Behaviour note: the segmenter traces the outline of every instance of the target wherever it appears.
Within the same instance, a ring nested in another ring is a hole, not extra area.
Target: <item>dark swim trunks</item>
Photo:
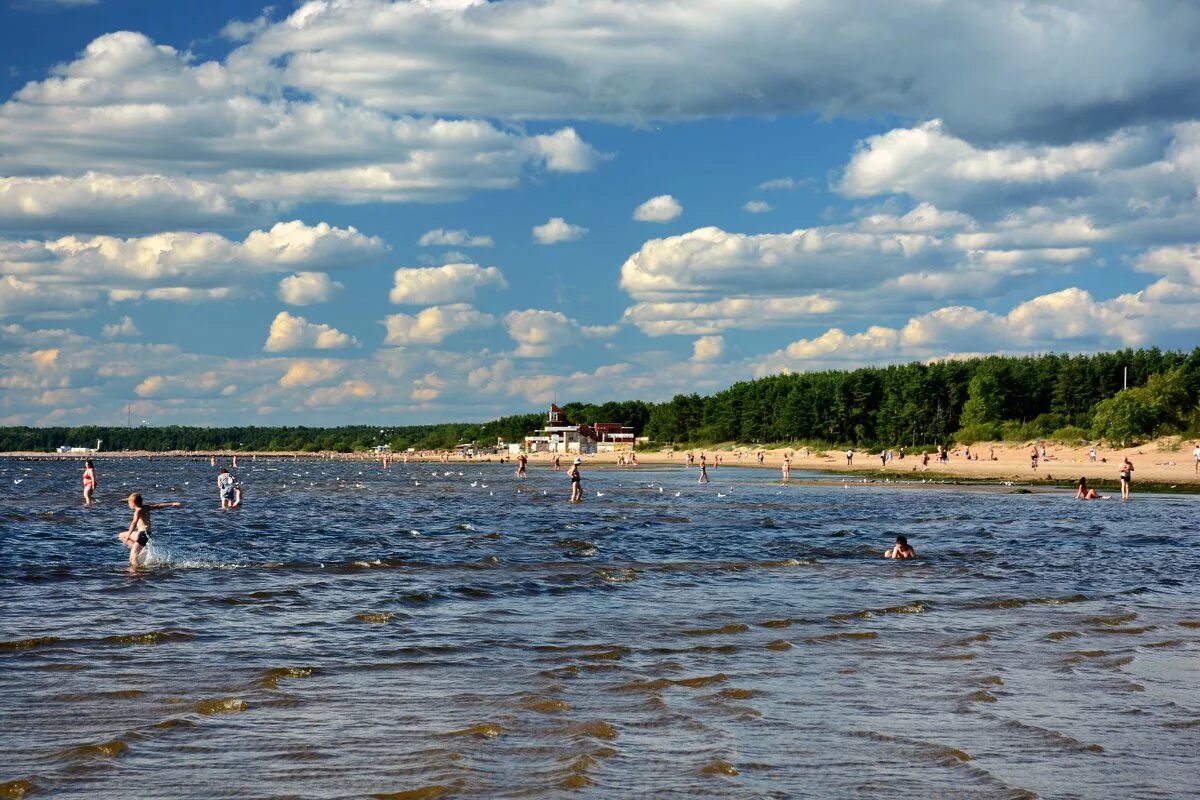
[[[144,531],[140,531],[136,541],[139,546],[144,546],[148,544],[149,538],[149,534]]]

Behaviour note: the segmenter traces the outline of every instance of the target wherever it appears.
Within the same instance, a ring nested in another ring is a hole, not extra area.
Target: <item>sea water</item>
[[[246,488],[244,509],[222,512],[207,460],[100,460],[98,507],[82,508],[78,463],[0,459],[0,798],[38,791],[57,797],[957,797],[1195,797],[1200,771],[1200,540],[1194,496],[1137,496],[1130,502],[1076,502],[1068,493],[975,492],[948,486],[905,488],[799,479],[780,487],[776,471],[713,467],[707,486],[684,467],[584,470],[585,503],[569,505],[567,475],[534,465],[526,482],[501,464],[397,464],[259,459],[236,470]],[[182,500],[185,508],[154,511],[150,566],[132,574],[116,534],[130,522],[124,496],[136,489],[150,502]],[[880,557],[897,534],[906,534],[921,558],[897,563]]]

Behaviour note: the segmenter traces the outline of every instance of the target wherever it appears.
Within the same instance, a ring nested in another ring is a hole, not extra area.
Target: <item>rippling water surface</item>
[[[65,797],[623,797],[1195,797],[1200,739],[1200,541],[1194,497],[1136,495],[1134,502],[1077,503],[1065,494],[1009,494],[812,484],[778,487],[774,470],[716,468],[707,487],[681,468],[585,472],[586,503],[570,507],[566,475],[537,468],[519,485],[508,466],[354,464],[260,460],[242,465],[246,509],[221,513],[207,461],[101,461],[99,507],[85,511],[78,500],[79,464],[0,460],[0,798],[39,792]],[[185,509],[155,512],[151,567],[132,575],[116,534],[129,524],[123,496],[137,488],[154,501],[184,500]],[[879,557],[896,533],[908,534],[921,560],[893,563]]]

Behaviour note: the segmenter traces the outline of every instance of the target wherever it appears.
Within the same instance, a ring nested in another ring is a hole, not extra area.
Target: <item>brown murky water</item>
[[[0,799],[42,793],[59,797],[955,797],[1195,797],[1200,766],[1200,549],[1194,497],[1137,497],[1133,503],[1077,503],[1065,495],[1005,495],[775,484],[771,471],[717,469],[706,487],[684,470],[587,472],[584,505],[568,506],[564,475],[538,471],[519,486],[507,466],[393,467],[259,461],[242,469],[247,509],[220,513],[206,462],[101,463],[101,507],[78,508],[75,465],[0,460],[0,720]],[[135,487],[154,500],[183,499],[185,510],[156,512],[152,567],[132,576],[115,535],[129,520],[120,498]],[[923,558],[896,564],[879,557],[896,533],[907,534]]]

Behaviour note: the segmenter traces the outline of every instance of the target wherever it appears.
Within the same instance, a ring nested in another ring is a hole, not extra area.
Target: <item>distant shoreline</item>
[[[935,486],[970,485],[1013,491],[1058,490],[1073,486],[1081,476],[1102,493],[1118,493],[1117,471],[1122,458],[1129,457],[1135,465],[1133,492],[1167,492],[1200,493],[1200,474],[1196,474],[1191,452],[1191,443],[1173,438],[1122,450],[1104,450],[1096,462],[1089,461],[1089,448],[1047,444],[1048,459],[1032,470],[1028,445],[998,444],[973,446],[972,451],[982,457],[978,460],[966,460],[963,447],[951,451],[950,461],[941,465],[931,458],[927,469],[923,469],[920,454],[911,454],[883,465],[878,454],[855,452],[854,464],[845,464],[845,450],[814,452],[804,459],[795,448],[763,449],[763,464],[758,464],[755,448],[692,448],[697,459],[706,453],[710,479],[719,482],[720,469],[734,467],[760,467],[778,471],[786,454],[792,454],[792,471],[828,473],[831,481],[845,480],[867,485]],[[21,452],[0,453],[2,459],[81,462],[89,457],[101,463],[126,459],[216,461],[218,465],[229,465],[235,456],[244,466],[259,458],[304,461],[381,462],[384,455],[369,452],[227,451],[120,451],[89,453]],[[450,452],[426,451],[407,455],[408,463],[441,464],[510,463],[515,456],[495,454],[468,458]],[[643,466],[674,466],[686,470],[686,450],[665,450],[635,454]],[[618,464],[619,452],[584,455],[585,468],[615,468],[637,470],[634,466]],[[530,467],[548,468],[554,456],[546,452],[529,454]],[[406,454],[389,454],[392,465],[403,465]],[[561,454],[564,469],[575,454]],[[718,454],[724,463],[715,465]]]

